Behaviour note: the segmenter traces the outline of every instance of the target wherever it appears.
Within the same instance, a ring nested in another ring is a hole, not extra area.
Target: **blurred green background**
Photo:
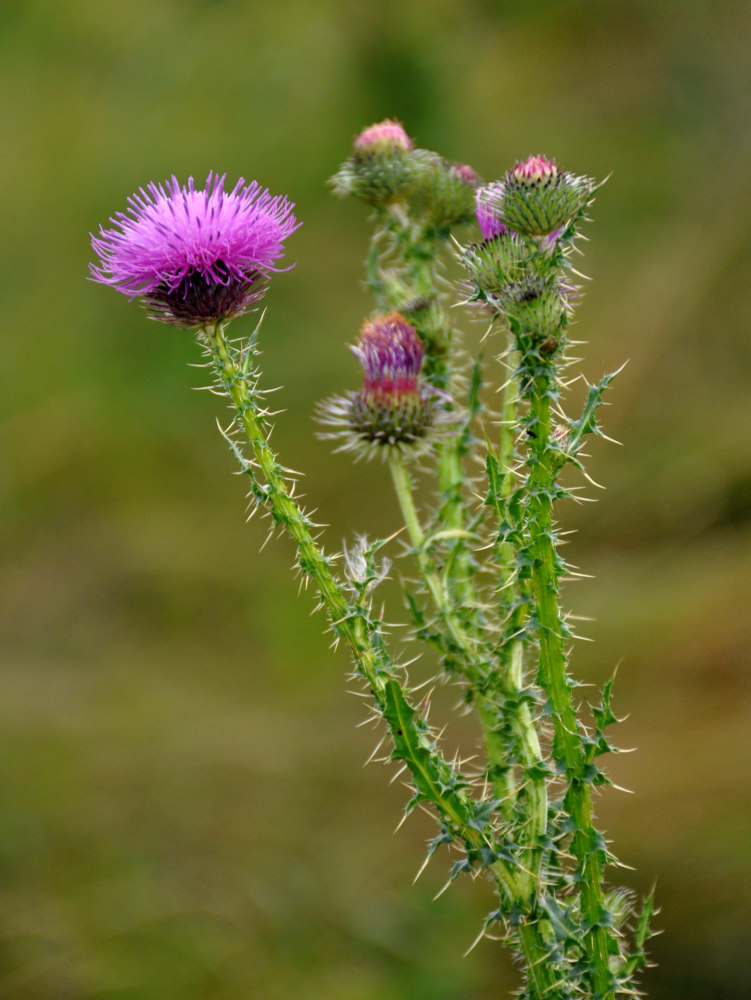
[[[87,281],[88,237],[140,185],[169,176],[244,175],[294,199],[305,225],[288,243],[296,268],[273,281],[263,339],[266,386],[284,385],[274,440],[289,466],[305,469],[308,501],[328,524],[329,549],[357,530],[390,534],[399,522],[382,467],[351,463],[315,438],[310,416],[316,399],[354,384],[357,366],[345,350],[371,305],[360,284],[369,229],[362,205],[334,201],[325,186],[361,127],[387,116],[399,117],[419,144],[473,165],[488,181],[533,151],[555,156],[567,169],[611,179],[597,197],[583,268],[594,279],[579,310],[577,333],[589,342],[583,369],[591,379],[630,360],[611,393],[605,429],[626,446],[593,445],[590,472],[608,488],[598,503],[560,511],[575,535],[570,558],[597,579],[567,591],[568,605],[595,618],[573,664],[583,679],[600,683],[619,661],[620,744],[639,748],[610,762],[610,774],[636,794],[605,793],[597,810],[620,857],[636,868],[621,879],[641,893],[657,881],[662,934],[651,948],[660,965],[644,981],[652,998],[739,1000],[751,996],[751,617],[748,610],[751,545],[749,266],[751,255],[751,8],[745,3],[692,0],[347,2],[194,0],[4,0],[0,9],[3,360],[0,366],[0,493],[2,497],[0,773],[0,997],[6,1000],[483,1000],[507,996],[519,981],[499,946],[487,941],[462,959],[492,901],[487,886],[458,883],[435,903],[449,861],[440,854],[413,888],[431,823],[417,815],[392,836],[406,793],[379,765],[361,768],[375,743],[360,701],[346,693],[347,655],[330,653],[309,595],[298,601],[286,539],[261,548],[265,526],[244,523],[244,488],[214,425],[223,405],[204,392],[192,337],[150,322],[121,296]],[[465,723],[455,722],[447,738],[465,739]]]

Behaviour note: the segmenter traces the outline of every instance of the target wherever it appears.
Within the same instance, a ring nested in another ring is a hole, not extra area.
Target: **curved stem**
[[[465,792],[466,783],[451,765],[440,756],[426,723],[408,702],[379,630],[379,622],[370,618],[367,608],[358,600],[352,602],[332,572],[330,562],[312,536],[310,523],[291,496],[282,469],[270,447],[259,416],[246,369],[238,363],[237,354],[228,345],[222,324],[201,330],[202,338],[209,351],[220,386],[231,399],[264,481],[257,482],[253,471],[256,495],[261,495],[276,522],[284,526],[296,543],[300,568],[315,579],[335,632],[348,643],[359,671],[368,684],[378,709],[388,724],[394,744],[394,755],[408,764],[418,796],[433,803],[439,815],[472,857],[480,857],[490,844],[478,817],[482,814],[482,803],[475,803]],[[512,862],[499,858],[490,865],[497,883],[507,898],[518,902],[521,894],[519,870]]]
[[[424,581],[430,593],[436,608],[458,650],[462,651],[474,657],[474,640],[467,635],[457,617],[450,596],[444,583],[439,576],[427,551],[425,537],[415,505],[409,473],[402,457],[398,452],[393,452],[389,458],[389,465],[397,497],[414,553]]]
[[[425,371],[432,384],[453,398],[455,394],[454,377],[450,362],[453,331],[446,312],[441,303],[442,295],[437,286],[437,263],[439,239],[433,232],[425,230],[422,225],[411,225],[406,219],[397,232],[398,242],[402,248],[403,264],[407,286],[407,299],[429,306],[429,330],[418,330],[424,338],[427,353]],[[467,521],[462,492],[465,478],[462,457],[462,441],[460,435],[447,435],[437,444],[437,475],[441,499],[440,522],[445,529],[454,532],[450,557],[458,569],[447,582],[451,594],[457,598],[457,605],[474,614],[476,601],[471,572],[471,560],[462,536]]]

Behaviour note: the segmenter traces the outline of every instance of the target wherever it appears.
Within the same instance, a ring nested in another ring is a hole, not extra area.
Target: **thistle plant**
[[[584,704],[568,663],[575,636],[561,601],[562,584],[575,573],[560,553],[559,509],[579,488],[560,480],[569,465],[584,475],[582,448],[589,437],[600,434],[599,407],[615,372],[588,386],[583,408],[572,416],[562,406],[571,375],[568,332],[578,292],[572,258],[598,184],[537,155],[518,163],[500,179],[484,186],[471,168],[416,147],[399,123],[387,120],[364,130],[332,181],[335,192],[361,200],[371,209],[374,228],[365,275],[375,303],[352,349],[362,368],[362,386],[319,404],[320,430],[344,451],[382,459],[373,475],[388,466],[407,542],[404,594],[413,639],[433,650],[440,674],[461,688],[463,705],[477,714],[481,755],[462,763],[428,722],[426,700],[412,681],[372,599],[399,541],[359,537],[342,555],[326,553],[314,524],[295,498],[294,477],[273,451],[259,365],[260,320],[249,335],[228,336],[229,323],[257,306],[297,224],[291,202],[240,180],[231,193],[211,174],[202,190],[173,181],[144,189],[91,241],[99,258],[91,277],[143,302],[152,318],[194,331],[211,373],[213,389],[229,401],[234,419],[222,432],[248,483],[251,503],[293,538],[300,574],[314,587],[335,640],[345,643],[380,727],[386,755],[401,765],[412,788],[405,814],[419,806],[432,812],[438,827],[428,846],[426,862],[444,845],[452,855],[447,881],[482,874],[492,885],[497,900],[477,936],[501,937],[517,954],[525,974],[521,995],[528,1000],[635,996],[652,912],[651,896],[638,908],[629,892],[608,886],[605,872],[617,862],[593,817],[593,793],[610,782],[599,763],[612,746],[612,679],[591,706]],[[457,301],[472,318],[485,315],[497,356],[489,363],[466,356],[457,326]],[[417,471],[433,478],[435,502],[418,505],[413,487]],[[500,412],[491,411],[485,386],[501,389]],[[465,276],[452,284],[445,275],[458,262]]]

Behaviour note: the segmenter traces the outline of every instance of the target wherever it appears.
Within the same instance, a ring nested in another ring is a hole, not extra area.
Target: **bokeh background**
[[[406,792],[379,766],[362,767],[375,742],[360,701],[346,693],[347,655],[329,651],[309,594],[298,600],[286,539],[261,548],[265,526],[244,523],[244,488],[214,424],[222,404],[205,392],[191,336],[156,325],[121,296],[87,281],[88,236],[149,179],[204,177],[210,168],[255,179],[296,201],[304,226],[288,243],[297,267],[273,281],[264,331],[265,385],[281,385],[275,443],[290,466],[305,470],[308,501],[326,522],[330,549],[358,530],[386,534],[399,525],[387,478],[377,465],[352,465],[315,438],[310,416],[316,399],[354,384],[356,364],[345,349],[371,305],[360,283],[369,229],[362,205],[334,201],[325,185],[361,126],[398,116],[421,145],[468,163],[489,181],[530,152],[545,152],[573,171],[612,178],[597,197],[583,267],[593,279],[578,313],[578,333],[589,342],[582,369],[591,379],[630,361],[611,391],[605,429],[626,447],[595,443],[589,470],[607,489],[597,503],[560,512],[572,529],[571,559],[597,579],[567,591],[568,604],[594,619],[573,663],[582,679],[602,683],[618,662],[619,743],[639,750],[610,761],[610,774],[635,794],[606,793],[597,809],[619,856],[634,867],[621,880],[642,894],[656,881],[661,910],[646,987],[655,1000],[744,1000],[751,995],[751,594],[750,314],[751,204],[751,8],[745,3],[689,0],[345,2],[194,0],[3,0],[0,10],[0,128],[2,356],[0,367],[0,636],[0,998],[20,1000],[485,1000],[508,996],[519,980],[499,946],[486,941],[462,959],[492,901],[483,883],[458,884],[434,903],[448,864],[440,854],[412,887],[432,825],[418,815],[392,835]],[[468,736],[457,721],[447,738]]]

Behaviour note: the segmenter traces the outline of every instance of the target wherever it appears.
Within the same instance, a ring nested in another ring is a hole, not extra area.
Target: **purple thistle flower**
[[[417,380],[424,356],[424,348],[414,328],[397,311],[366,322],[361,331],[359,343],[350,348],[362,365],[365,378],[364,392],[384,395],[415,392],[417,388]]]
[[[363,386],[359,391],[326,400],[318,408],[319,421],[336,429],[324,436],[344,438],[342,448],[370,455],[379,450],[383,456],[391,450],[418,452],[430,444],[432,432],[449,418],[442,406],[451,399],[419,377],[425,351],[416,330],[397,312],[376,316],[364,324],[358,344],[350,348],[361,363],[364,376]]]
[[[219,177],[209,173],[204,190],[195,190],[192,176],[183,188],[174,176],[165,185],[152,183],[128,199],[129,208],[110,219],[115,228],[100,228],[99,237],[92,235],[92,247],[99,257],[98,265],[90,264],[92,278],[131,297],[141,297],[155,318],[178,326],[195,327],[240,315],[262,296],[269,273],[279,270],[275,265],[283,253],[283,242],[298,226],[291,202],[284,196],[273,197],[255,181],[246,186],[242,177],[231,192],[224,191],[225,174]]]

